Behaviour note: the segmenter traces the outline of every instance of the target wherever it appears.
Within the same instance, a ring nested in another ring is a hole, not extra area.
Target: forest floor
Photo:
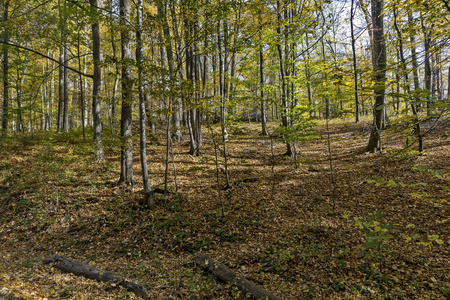
[[[425,154],[416,153],[416,144],[403,151],[406,139],[400,129],[383,132],[383,153],[369,154],[364,151],[369,135],[367,121],[356,125],[349,120],[332,120],[329,125],[334,184],[331,176],[326,125],[321,122],[314,133],[320,137],[297,143],[297,161],[284,156],[285,145],[273,138],[273,158],[270,138],[259,135],[259,124],[242,124],[231,126],[228,147],[231,188],[221,191],[221,201],[218,196],[214,150],[211,136],[206,128],[201,157],[189,156],[187,142],[174,145],[177,192],[175,186],[173,167],[170,163],[169,183],[170,191],[167,201],[159,194],[156,205],[152,210],[141,208],[137,203],[142,194],[138,149],[135,142],[135,186],[126,188],[116,185],[120,174],[120,148],[117,141],[104,132],[106,163],[94,164],[90,138],[83,140],[79,130],[65,134],[39,133],[0,138],[0,299],[9,295],[26,299],[134,299],[134,295],[121,288],[68,274],[42,264],[43,258],[56,254],[87,263],[122,275],[148,289],[152,299],[240,299],[246,297],[232,284],[223,284],[194,264],[193,254],[199,250],[248,278],[281,299],[450,299],[450,124],[444,122],[425,136]],[[163,187],[165,162],[165,138],[159,137],[159,144],[148,144],[149,169],[152,186]],[[225,184],[225,176],[220,172],[221,185]],[[241,182],[250,177],[257,181]],[[269,124],[270,132],[277,124]]]

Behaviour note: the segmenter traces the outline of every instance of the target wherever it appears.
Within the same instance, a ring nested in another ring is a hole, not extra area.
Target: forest
[[[439,299],[450,298],[450,0],[0,0],[0,121],[0,299]]]

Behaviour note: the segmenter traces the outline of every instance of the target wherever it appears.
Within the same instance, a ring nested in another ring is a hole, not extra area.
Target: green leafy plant
[[[41,261],[41,257],[37,257],[39,258],[31,258],[27,259],[22,262],[22,266],[26,268],[33,268],[35,263]]]
[[[71,298],[74,296],[75,296],[76,292],[77,289],[75,287],[71,286],[66,286],[68,287],[63,288],[59,294],[59,297],[64,299]]]
[[[340,280],[336,280],[334,281],[329,281],[328,283],[334,290],[338,292],[341,291],[348,289],[344,281]]]
[[[445,286],[440,288],[440,289],[444,296],[445,297],[448,299],[450,296],[450,284],[446,284]]]
[[[369,220],[366,221],[358,217],[355,217],[355,226],[363,231],[365,235],[366,242],[361,248],[364,254],[365,255],[370,257],[381,262],[382,254],[388,250],[388,242],[392,237],[391,233],[393,229],[391,224],[382,222],[383,217],[382,212],[378,211],[375,213],[370,215]]]

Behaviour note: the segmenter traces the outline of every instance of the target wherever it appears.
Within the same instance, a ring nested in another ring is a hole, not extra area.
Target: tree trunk
[[[76,120],[77,114],[76,116],[77,111],[76,111],[78,99],[77,81],[77,77],[75,73],[72,80],[72,100],[71,98],[72,105],[72,109],[71,114],[69,120],[69,128],[72,129],[76,127]]]
[[[385,85],[386,61],[386,49],[384,33],[383,14],[383,0],[371,0],[373,32],[372,30],[373,42],[373,55],[374,85],[375,102],[374,109],[374,124],[369,138],[369,142],[367,147],[367,151],[374,153],[381,149],[381,143],[380,134],[382,127],[385,93]]]
[[[15,131],[19,133],[22,129],[22,91],[21,87],[23,83],[23,78],[19,73],[19,71],[18,71],[16,83],[16,93],[17,113],[16,126]],[[14,130],[14,128],[11,129]]]
[[[64,100],[63,121],[63,130],[67,132],[68,132],[69,126],[69,94],[68,87],[69,89],[68,70],[68,48],[67,37],[64,37],[63,48],[64,55],[63,62],[64,60],[63,73],[63,77],[64,89],[63,94]]]
[[[50,104],[49,113],[49,129],[50,131],[53,125],[53,116],[54,98],[54,77],[53,73],[49,76],[51,76],[50,86],[49,93]],[[51,69],[54,70],[55,68],[55,63],[52,59],[52,61]],[[54,51],[52,51],[52,58],[53,60],[54,58]]]
[[[306,48],[304,51],[304,56],[303,56],[305,61],[304,66],[305,64],[305,73],[307,89],[308,103],[310,107],[310,112],[309,114],[311,118],[313,114],[316,115],[316,110],[314,107],[314,104],[312,98],[311,81],[311,77],[309,65],[310,60],[309,43],[309,36],[307,32],[305,35]],[[314,111],[312,109],[314,108]]]
[[[264,86],[265,82],[264,73],[264,56],[263,52],[262,45],[260,45],[259,53],[260,63],[260,82],[261,112],[261,135],[266,136],[268,135],[267,124],[267,112],[265,99]]]
[[[353,60],[354,82],[355,107],[355,122],[358,123],[360,122],[360,104],[359,102],[358,83],[357,58],[356,55],[356,46],[355,48],[356,39],[354,33],[354,26],[353,21],[355,13],[354,0],[352,0],[351,5],[350,19],[351,37],[352,52]]]
[[[277,0],[278,21],[277,30],[278,36],[280,40],[277,46],[279,61],[280,69],[279,67],[281,82],[282,82],[281,93],[282,115],[281,117],[282,121],[282,126],[287,127],[289,126],[288,107],[288,103],[286,91],[287,91],[287,87],[285,75],[285,68],[284,64],[283,51],[281,43],[282,32],[281,28],[283,21],[281,15],[281,9],[280,0]],[[293,158],[294,154],[292,144],[286,140],[286,149],[287,147],[286,155]]]
[[[174,61],[172,45],[172,39],[170,35],[170,31],[169,26],[167,19],[167,14],[166,3],[162,0],[158,2],[158,14],[161,19],[163,28],[164,42],[169,70],[169,75],[171,79],[169,83],[171,86],[173,83],[173,79],[176,74],[174,66]],[[180,126],[180,116],[181,106],[178,97],[174,97],[170,94],[170,98],[173,99],[173,111],[171,111],[172,131],[173,129],[172,135],[175,140],[179,142],[182,140],[182,134]],[[172,88],[170,88],[170,93],[172,92]]]
[[[121,121],[121,135],[122,139],[121,162],[121,175],[119,181],[119,183],[130,185],[134,183],[132,164],[133,164],[132,151],[132,90],[133,86],[131,41],[130,33],[128,29],[128,26],[130,18],[130,0],[120,0],[121,33],[122,55],[122,98]]]
[[[215,276],[222,281],[226,283],[233,283],[242,291],[245,296],[249,294],[253,299],[258,299],[275,300],[279,299],[279,298],[266,291],[265,291],[258,286],[241,275],[234,272],[224,265],[219,263],[215,261],[210,257],[199,252],[195,254],[195,260],[196,264],[206,269]]]
[[[136,35],[137,41],[136,52],[136,56],[138,71],[139,106],[140,137],[140,157],[141,163],[143,184],[144,190],[144,201],[147,206],[152,207],[154,204],[154,199],[151,188],[149,182],[148,175],[148,171],[146,149],[146,135],[145,112],[144,90],[143,69],[142,62],[143,64],[143,43],[142,38],[143,4],[143,0],[138,0],[137,6],[137,28]]]
[[[85,121],[85,101],[84,88],[84,84],[83,79],[81,74],[79,74],[79,88],[81,108],[81,124],[82,128],[83,138],[84,140],[86,138]],[[81,56],[80,47],[80,29],[79,27],[77,38],[77,45],[78,65],[78,69],[81,73],[81,59],[80,54]]]
[[[417,93],[420,88],[419,78],[418,73],[418,66],[416,49],[415,44],[415,37],[414,33],[410,35],[411,54],[412,66],[412,67],[414,86],[414,88],[416,92]],[[413,22],[413,18],[412,14],[408,14],[408,22],[411,26]],[[417,102],[417,96],[415,96]]]
[[[58,97],[58,112],[57,131],[60,132],[63,128],[63,122],[64,100],[64,48],[64,44],[62,40],[65,34],[63,27],[61,30],[61,40],[59,58],[59,64],[58,68],[59,72],[59,79],[58,83],[59,83],[58,90],[59,94]]]
[[[101,83],[100,54],[100,35],[99,24],[96,20],[92,25],[92,34],[93,42],[92,46],[93,52],[93,63],[94,67],[93,80],[93,91],[92,108],[93,122],[95,154],[95,161],[104,161],[104,154],[102,144],[102,134],[101,111],[100,88]],[[93,12],[97,13],[97,7],[98,5],[97,0],[90,0],[90,2]]]
[[[201,136],[201,126],[200,113],[197,107],[198,101],[198,93],[195,91],[198,83],[197,82],[198,76],[195,51],[196,47],[196,43],[188,45],[185,50],[186,56],[186,78],[190,86],[191,91],[186,99],[189,108],[187,114],[187,120],[190,137],[190,155],[195,156],[200,156]],[[188,43],[189,37],[193,35],[195,36],[194,21],[188,20],[187,17],[184,21],[186,29],[185,32],[185,37],[186,43]],[[195,16],[195,12],[191,13]]]
[[[422,21],[422,28],[424,36],[424,66],[425,70],[424,75],[424,82],[425,90],[427,90],[428,94],[427,98],[429,98],[433,97],[431,88],[432,84],[432,69],[430,60],[431,60],[430,54],[431,40],[431,31],[427,29],[425,25],[423,19]],[[432,111],[431,108],[431,100],[429,99],[426,101],[427,111],[427,116],[431,116]]]
[[[145,287],[125,280],[122,276],[114,273],[97,268],[91,265],[86,264],[60,256],[56,255],[57,256],[45,258],[42,263],[47,265],[51,264],[53,268],[54,267],[64,272],[71,273],[77,276],[82,276],[86,278],[93,279],[102,282],[111,282],[121,286],[125,288],[129,291],[134,293],[137,295],[147,299],[148,297],[148,293]]]
[[[260,33],[259,36],[260,40],[259,51],[259,58],[260,84],[260,88],[261,122],[261,133],[264,137],[268,135],[267,127],[267,123],[266,106],[264,89],[265,79],[264,74],[264,56],[263,49],[262,32],[261,34],[262,29],[260,29]],[[262,22],[261,18],[261,10],[260,8],[259,15],[259,21],[260,27]]]
[[[115,121],[116,104],[117,94],[120,77],[120,68],[119,64],[117,60],[117,55],[115,37],[115,32],[114,28],[115,24],[111,24],[110,29],[111,27],[111,44],[115,70],[115,74],[113,88],[111,103],[111,113],[110,111],[111,119],[111,130],[113,134],[114,132],[114,128],[116,123]],[[112,22],[113,22],[112,13],[112,9],[110,13],[111,21]]]
[[[44,73],[46,77],[45,92],[45,98],[44,96],[45,102],[45,107],[44,114],[45,112],[44,121],[44,130],[49,130],[50,128],[50,102],[51,84],[50,86],[48,75],[49,77],[49,59],[46,59],[45,65],[45,69]],[[50,56],[49,50],[47,50],[47,56]]]
[[[410,91],[410,87],[408,79],[408,74],[406,68],[406,60],[404,56],[403,45],[403,40],[402,33],[398,27],[397,16],[397,11],[395,3],[394,5],[393,11],[394,13],[394,26],[398,36],[399,46],[399,54],[401,62],[401,70],[406,82],[406,94],[411,95]],[[423,139],[419,120],[416,106],[415,99],[410,97],[409,101],[410,101],[412,111],[414,118],[415,130],[418,137],[419,152],[423,152]]]
[[[4,44],[2,48],[2,52],[3,60],[2,64],[3,70],[2,74],[3,84],[3,98],[2,127],[2,131],[7,131],[8,125],[8,116],[9,94],[9,60],[8,45]],[[3,1],[4,5],[3,10],[4,8],[3,15],[3,21],[5,25],[8,23],[9,1]],[[8,44],[9,41],[9,31],[6,27],[3,36],[3,41]]]

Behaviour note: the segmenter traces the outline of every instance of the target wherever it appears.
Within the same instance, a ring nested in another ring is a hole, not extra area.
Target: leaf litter
[[[235,286],[221,283],[193,264],[193,253],[201,251],[248,278],[282,299],[339,299],[348,298],[447,299],[450,294],[450,263],[449,172],[450,140],[437,129],[426,137],[425,154],[419,155],[411,150],[401,151],[405,140],[396,133],[383,133],[383,154],[364,153],[368,134],[361,125],[334,119],[330,124],[332,160],[336,184],[335,189],[331,181],[325,126],[320,124],[314,133],[322,137],[297,143],[297,163],[283,155],[285,148],[281,141],[274,139],[274,158],[271,157],[270,138],[259,136],[259,124],[239,125],[228,141],[230,179],[237,184],[221,192],[224,209],[223,217],[217,187],[213,142],[206,134],[201,157],[190,157],[184,143],[174,145],[174,158],[177,174],[176,193],[171,163],[168,201],[165,207],[163,196],[157,194],[157,206],[151,210],[139,207],[137,203],[142,195],[137,147],[134,153],[134,172],[136,183],[133,187],[117,187],[120,169],[118,140],[105,136],[106,163],[93,165],[90,143],[81,139],[79,133],[59,134],[42,133],[31,136],[6,137],[0,144],[0,297],[11,295],[25,299],[135,299],[134,295],[117,287],[64,273],[41,264],[43,258],[56,253],[121,275],[146,287],[152,299],[240,299],[246,298]],[[160,138],[160,145],[147,145],[151,185],[162,187],[164,172],[165,140]],[[221,185],[225,185],[225,176],[220,172]],[[218,161],[223,167],[223,155]],[[245,183],[245,178],[257,178]]]

